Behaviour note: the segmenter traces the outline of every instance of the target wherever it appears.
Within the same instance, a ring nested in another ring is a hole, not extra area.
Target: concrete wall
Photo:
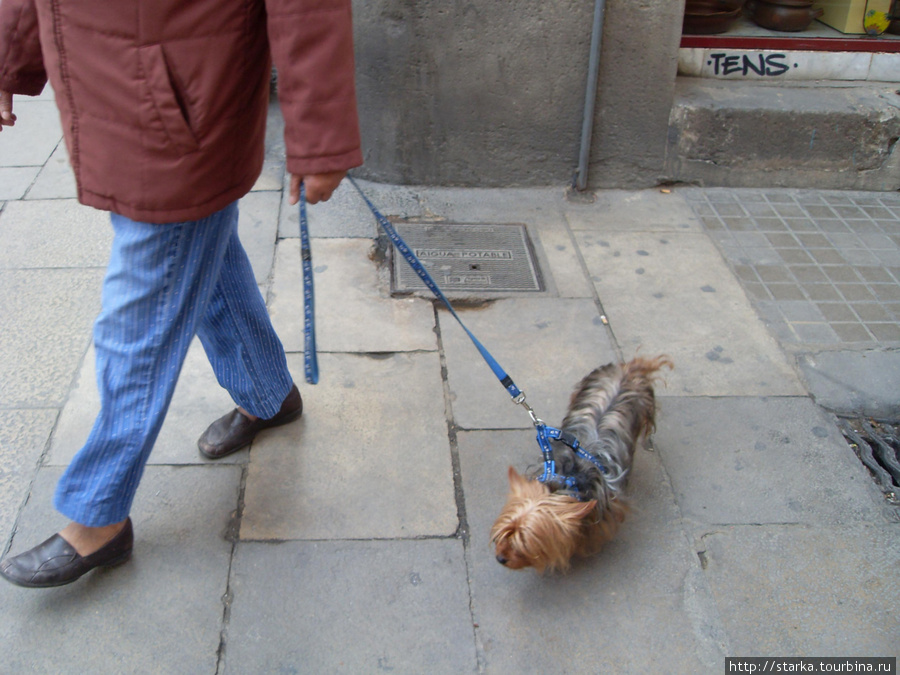
[[[578,162],[594,3],[590,0],[517,0],[513,2],[414,0],[355,0],[358,90],[366,165],[360,173],[371,179],[390,183],[496,187],[571,184]],[[607,0],[588,178],[588,188],[642,188],[665,182],[742,187],[779,186],[884,190],[900,189],[900,153],[894,153],[900,130],[900,101],[895,85],[829,86],[808,83],[765,86],[676,76],[684,0]]]
[[[588,185],[593,188],[625,187],[632,188],[653,186],[665,179],[664,168],[668,123],[673,100],[684,4],[683,0],[664,2],[657,0],[608,0],[601,62],[600,79]]]
[[[514,2],[454,2],[427,0],[356,0],[355,7],[358,89],[366,165],[361,172],[371,179],[394,183],[480,186],[569,184],[577,167],[593,13],[592,0],[518,0]],[[608,0],[590,176],[590,186],[652,185],[660,178],[664,161],[667,122],[672,103],[683,0]]]

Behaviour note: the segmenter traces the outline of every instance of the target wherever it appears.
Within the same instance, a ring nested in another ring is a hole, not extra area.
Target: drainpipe
[[[587,187],[588,173],[594,116],[594,112],[598,86],[598,79],[602,32],[605,9],[605,0],[595,0],[591,43],[589,59],[589,66],[583,116],[579,162],[575,177],[575,188],[580,191],[584,191]]]

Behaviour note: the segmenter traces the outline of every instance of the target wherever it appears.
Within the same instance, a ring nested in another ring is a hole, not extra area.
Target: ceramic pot
[[[764,2],[768,2],[768,4],[789,7],[802,7],[809,8],[814,4],[815,0],[761,0]]]
[[[824,13],[823,9],[813,9],[811,5],[799,6],[792,6],[759,0],[755,5],[752,16],[753,20],[759,25],[770,30],[792,32],[805,30],[813,21]]]
[[[688,34],[712,34],[723,33],[727,31],[733,23],[741,14],[741,9],[728,12],[722,12],[691,14],[685,13],[683,23],[683,33]]]
[[[713,34],[726,32],[741,13],[746,0],[686,0],[683,27],[683,33],[690,34]]]
[[[685,14],[709,14],[725,12],[732,12],[737,9],[740,9],[745,4],[745,0],[686,0],[685,7]]]

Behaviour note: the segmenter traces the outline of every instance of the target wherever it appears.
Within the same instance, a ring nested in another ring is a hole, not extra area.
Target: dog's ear
[[[527,483],[527,479],[517,472],[513,466],[508,466],[508,476],[510,488],[513,489]]]
[[[509,488],[511,497],[522,497],[531,493],[529,482],[527,478],[520,474],[511,466],[510,466],[508,470]]]

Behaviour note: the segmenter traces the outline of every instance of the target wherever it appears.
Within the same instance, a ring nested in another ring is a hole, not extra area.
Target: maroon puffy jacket
[[[60,111],[65,136],[82,203],[142,221],[161,223],[203,218],[246,194],[261,172],[272,58],[278,71],[279,95],[284,116],[288,171],[300,175],[349,169],[362,163],[355,94],[351,0],[83,0],[0,0],[0,90],[29,95],[39,94],[49,77]]]

